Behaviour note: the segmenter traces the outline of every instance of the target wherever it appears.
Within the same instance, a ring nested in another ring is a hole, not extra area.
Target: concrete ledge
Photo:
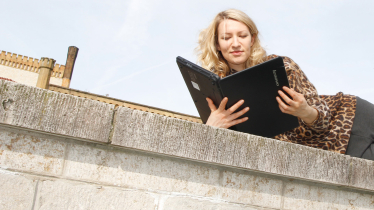
[[[327,151],[276,140],[223,129],[219,129],[204,125],[130,109],[120,106],[117,111],[112,142],[115,145],[184,158],[232,167],[262,172],[269,174],[310,181],[374,191],[374,161],[356,158]]]
[[[3,80],[0,80],[0,123],[51,133],[59,134],[102,142],[108,142],[110,133],[112,126],[112,121],[114,109],[114,105],[99,102],[46,90]]]
[[[219,129],[200,124],[131,109],[124,107],[119,107],[116,112],[113,105],[72,96],[1,80],[0,85],[0,123],[54,134],[60,134],[74,138],[103,143],[109,143],[113,146],[129,148],[179,158],[236,168],[283,177],[320,183],[374,192],[374,162],[331,152],[257,136],[246,134],[225,129]],[[57,174],[62,171],[60,162],[56,162],[56,167],[50,174]],[[82,161],[72,161],[71,164],[76,164]],[[13,166],[9,160],[6,165]],[[95,150],[92,154],[101,154]],[[38,167],[31,171],[39,171]],[[10,138],[9,145],[13,144]],[[65,169],[68,173],[69,166]],[[110,137],[113,125],[113,133]]]

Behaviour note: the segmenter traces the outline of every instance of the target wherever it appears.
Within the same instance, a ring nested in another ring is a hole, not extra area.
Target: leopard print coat
[[[304,145],[331,151],[343,154],[345,154],[350,136],[355,115],[356,105],[356,97],[352,95],[344,95],[341,91],[335,95],[318,95],[317,91],[313,84],[308,79],[298,65],[290,58],[281,56],[283,59],[288,77],[290,88],[292,88],[296,91],[303,94],[308,104],[313,107],[318,111],[318,119],[312,124],[306,124],[299,118],[299,127],[276,136],[273,138],[280,140]],[[266,58],[270,59],[278,57],[277,55],[270,55]],[[236,73],[233,69],[230,73]]]

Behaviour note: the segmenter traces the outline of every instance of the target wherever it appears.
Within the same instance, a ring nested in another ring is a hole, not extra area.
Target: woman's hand
[[[292,89],[291,89],[287,87],[283,87],[283,90],[289,94],[292,98],[291,100],[286,94],[279,90],[278,93],[287,104],[284,103],[279,96],[275,97],[279,105],[280,110],[284,113],[290,114],[300,118],[306,123],[309,124],[316,120],[318,116],[318,111],[315,109],[309,106],[303,94],[298,93]]]
[[[249,107],[247,107],[238,112],[233,114],[244,102],[244,100],[241,100],[228,109],[226,111],[225,108],[229,98],[225,97],[221,102],[218,108],[218,110],[216,107],[213,102],[210,98],[205,98],[208,102],[209,108],[211,109],[211,113],[206,123],[208,125],[221,128],[228,128],[237,124],[244,122],[248,120],[248,116],[240,119],[236,119],[241,116],[249,110]]]

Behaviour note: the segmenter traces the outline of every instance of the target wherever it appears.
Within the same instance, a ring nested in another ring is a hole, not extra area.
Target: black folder
[[[266,137],[272,137],[299,126],[298,118],[280,111],[276,97],[283,86],[289,87],[289,84],[282,57],[275,58],[228,76],[221,79],[216,74],[201,67],[179,56],[176,60],[183,77],[198,111],[203,122],[205,124],[211,112],[205,97],[211,98],[217,108],[224,97],[228,98],[227,109],[243,98],[244,103],[237,111],[250,106],[250,110],[241,117],[248,117],[247,121],[229,128],[238,131]]]

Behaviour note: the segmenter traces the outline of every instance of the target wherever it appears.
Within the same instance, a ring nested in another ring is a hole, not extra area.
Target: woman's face
[[[253,40],[249,30],[249,28],[243,23],[232,19],[228,19],[221,22],[218,26],[218,42],[217,49],[221,52],[223,56],[226,60],[231,68],[240,71],[245,69],[245,63],[249,58],[254,39]]]

